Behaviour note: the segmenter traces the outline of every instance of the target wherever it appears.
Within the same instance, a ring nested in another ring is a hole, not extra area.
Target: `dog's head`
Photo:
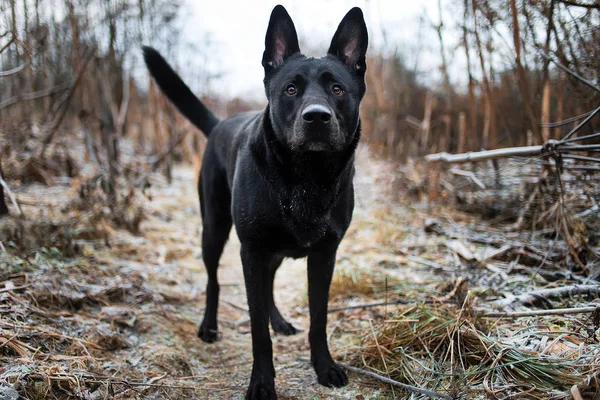
[[[334,35],[327,55],[322,58],[306,57],[300,53],[297,35],[293,22],[283,6],[279,5],[273,9],[267,31],[262,64],[265,70],[265,89],[269,103],[270,121],[277,140],[294,152],[325,152],[342,151],[353,143],[359,123],[359,104],[365,92],[366,53],[368,40],[368,35],[362,12],[359,8],[352,8],[343,19]]]

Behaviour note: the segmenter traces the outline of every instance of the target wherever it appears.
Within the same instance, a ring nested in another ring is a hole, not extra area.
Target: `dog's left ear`
[[[337,30],[333,37],[328,53],[337,57],[351,69],[360,76],[364,76],[366,69],[366,54],[368,43],[368,34],[362,11],[359,7],[354,7],[348,12],[339,25]]]
[[[280,66],[287,57],[300,52],[297,34],[293,21],[283,6],[277,5],[273,10],[270,19],[265,40],[265,49],[263,56],[262,65],[267,73]]]

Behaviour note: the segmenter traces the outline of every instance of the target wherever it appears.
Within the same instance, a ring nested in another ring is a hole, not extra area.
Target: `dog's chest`
[[[322,190],[316,187],[298,185],[285,193],[282,193],[278,196],[279,206],[282,217],[287,223],[286,225],[289,229],[288,233],[296,239],[298,245],[303,248],[309,248],[323,238],[331,229],[333,221],[332,222],[331,211],[337,196],[337,191],[326,190]]]

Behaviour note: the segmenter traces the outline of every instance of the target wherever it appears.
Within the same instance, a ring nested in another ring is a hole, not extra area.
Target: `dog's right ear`
[[[297,34],[295,27],[291,18],[283,6],[277,5],[273,10],[270,19],[265,40],[265,49],[263,56],[262,65],[267,73],[278,67],[290,56],[300,52]]]
[[[366,56],[368,41],[368,34],[362,11],[357,7],[353,7],[346,15],[341,22],[332,39],[328,53],[336,57],[345,64],[353,71],[360,76],[364,77],[366,69]]]

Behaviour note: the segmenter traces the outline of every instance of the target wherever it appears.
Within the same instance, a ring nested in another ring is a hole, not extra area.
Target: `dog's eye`
[[[297,94],[297,90],[294,84],[289,84],[286,89],[287,94],[292,96]]]
[[[340,84],[334,84],[332,87],[332,92],[336,95],[341,95],[343,92],[344,91]]]

